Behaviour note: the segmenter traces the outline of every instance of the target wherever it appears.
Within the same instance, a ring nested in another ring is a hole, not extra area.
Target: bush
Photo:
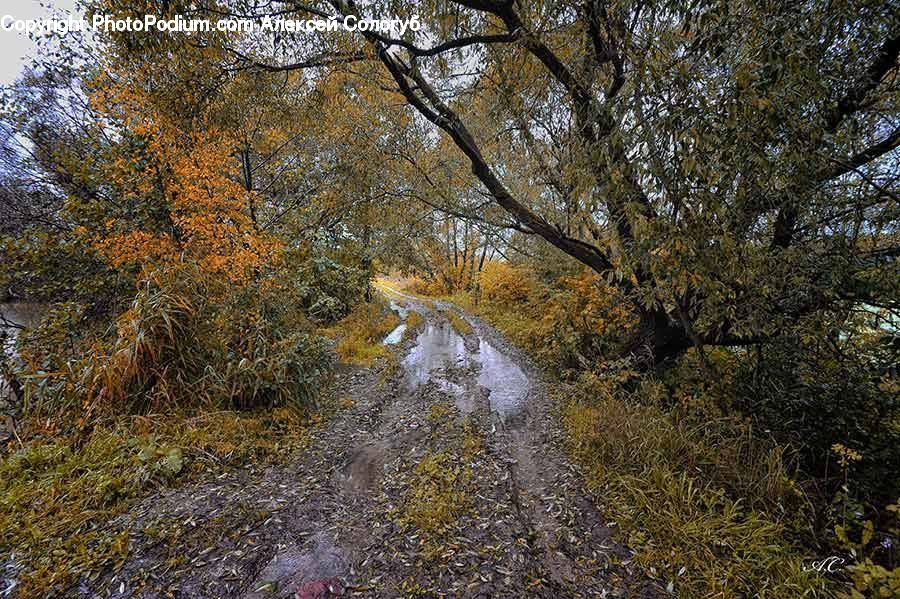
[[[486,301],[507,305],[526,301],[535,288],[535,283],[530,273],[527,269],[516,267],[507,262],[490,261],[486,263],[477,278],[481,294]]]
[[[357,303],[363,300],[369,287],[372,269],[345,265],[327,257],[315,257],[301,261],[293,277],[296,282],[299,298],[306,313],[318,322],[332,323],[346,316]]]
[[[62,321],[49,319],[25,340],[24,355],[28,396],[41,398],[33,414],[76,411],[79,425],[88,424],[93,417],[131,411],[168,409],[189,405],[246,409],[259,406],[310,405],[321,376],[327,371],[329,360],[323,340],[316,338],[312,326],[306,321],[301,305],[272,281],[262,280],[237,288],[186,264],[153,271],[142,280],[131,306],[116,318],[112,334],[74,339],[72,353],[81,356],[66,358],[59,348],[45,345],[59,336]],[[54,374],[34,376],[45,367],[48,356],[54,356],[61,369]]]

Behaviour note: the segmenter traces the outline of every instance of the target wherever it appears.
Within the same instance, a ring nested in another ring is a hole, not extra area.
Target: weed
[[[383,338],[400,323],[399,317],[382,302],[372,302],[357,305],[350,314],[336,325],[333,332],[340,337],[336,349],[339,357],[343,362],[365,366],[371,366],[375,359],[385,354],[386,350],[382,342]]]
[[[472,333],[473,329],[469,323],[453,309],[449,309],[441,312],[446,316],[454,330],[460,335],[464,337]]]

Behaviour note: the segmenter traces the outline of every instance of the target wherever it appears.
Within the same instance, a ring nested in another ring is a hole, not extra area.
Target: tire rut
[[[334,388],[354,404],[314,433],[309,449],[293,463],[227,473],[218,478],[159,493],[136,506],[112,525],[131,530],[131,552],[122,568],[96,581],[84,581],[70,596],[113,597],[222,597],[248,599],[343,596],[366,597],[601,597],[656,596],[630,569],[628,551],[615,543],[592,498],[585,495],[579,475],[563,457],[541,374],[486,323],[463,313],[472,328],[462,339],[466,359],[436,360],[410,374],[422,333],[395,346],[401,368],[343,369],[336,374]],[[527,392],[519,410],[499,415],[491,401],[492,390],[478,384],[482,366],[478,353],[486,341],[513,360],[527,376]],[[409,299],[407,307],[424,315],[426,330],[443,340],[453,338],[445,314]]]

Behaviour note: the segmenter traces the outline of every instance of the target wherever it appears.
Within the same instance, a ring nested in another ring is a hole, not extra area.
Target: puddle
[[[402,323],[387,335],[383,341],[383,345],[395,345],[400,343],[407,328],[407,324]]]
[[[402,320],[406,320],[409,312],[409,309],[393,300],[390,300],[390,306],[391,310],[395,311]]]
[[[433,379],[440,389],[457,397],[458,402],[465,398],[466,390],[460,384],[448,380],[439,373],[441,369],[466,367],[474,361],[481,365],[476,383],[489,391],[488,400],[492,409],[505,421],[523,409],[529,385],[527,376],[511,359],[481,337],[477,353],[468,353],[462,337],[456,333],[447,322],[438,324],[428,323],[423,332],[419,334],[415,346],[403,362],[408,383],[413,390]]]
[[[403,365],[406,370],[409,384],[414,389],[429,381],[432,376],[433,371],[450,367],[463,367],[469,363],[463,338],[454,331],[448,322],[443,322],[436,324],[429,322],[418,336],[414,347],[403,361]]]
[[[403,322],[396,327],[384,338],[383,343],[385,345],[395,345],[400,343],[407,328],[407,324]],[[391,299],[390,304],[390,309],[397,313],[402,322],[406,320],[409,312],[409,309]]]
[[[479,337],[479,349],[477,358],[481,365],[478,380],[478,384],[490,390],[489,399],[492,409],[498,413],[504,421],[521,410],[529,387],[528,379],[524,372],[506,355],[499,351],[488,342]]]

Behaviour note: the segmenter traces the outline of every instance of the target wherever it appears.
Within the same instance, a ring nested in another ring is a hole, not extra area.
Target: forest
[[[900,4],[871,0],[78,0],[48,3],[49,14],[102,22],[205,20],[213,26],[189,31],[105,27],[33,32],[34,54],[13,82],[0,86],[0,598],[87,597],[195,598],[460,597],[900,598]]]

